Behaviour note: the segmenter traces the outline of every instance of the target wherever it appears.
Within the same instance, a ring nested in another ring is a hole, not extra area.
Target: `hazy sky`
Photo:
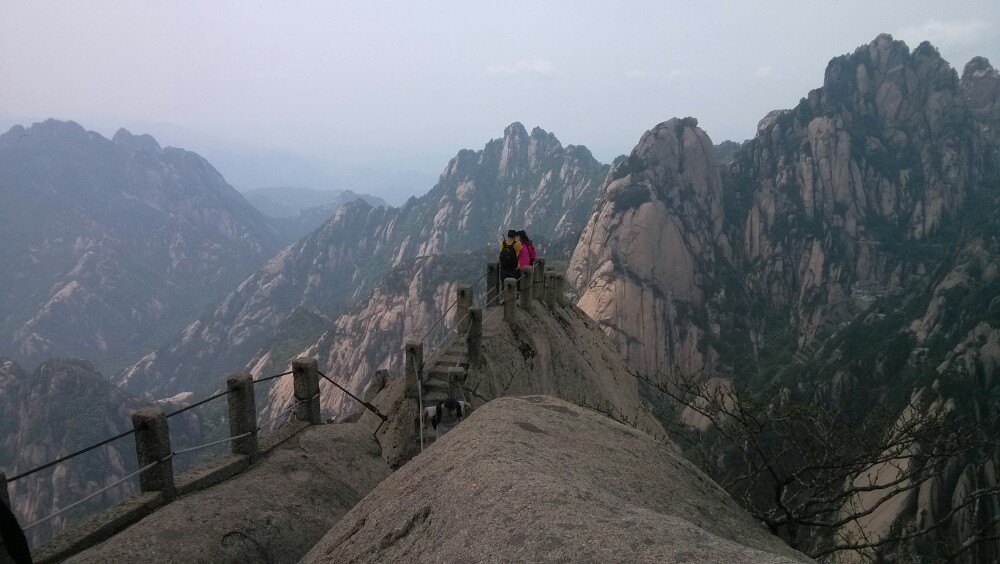
[[[554,132],[564,144],[585,144],[604,162],[630,150],[644,131],[669,117],[693,115],[715,141],[750,138],[760,117],[772,109],[792,106],[810,89],[820,85],[826,62],[888,31],[912,46],[929,39],[959,71],[973,54],[1000,60],[1000,5],[996,2],[839,1],[749,2],[543,2],[190,2],[0,1],[0,118],[23,119],[52,116],[73,120],[109,135],[112,124],[159,123],[197,131],[225,143],[280,149],[331,170],[351,165],[438,173],[459,148],[479,148],[514,120]]]

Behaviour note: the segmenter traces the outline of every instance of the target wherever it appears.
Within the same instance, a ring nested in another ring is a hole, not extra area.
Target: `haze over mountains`
[[[0,273],[0,352],[32,364],[50,356],[83,358],[108,371],[116,371],[133,355],[175,329],[279,248],[277,233],[202,157],[180,149],[160,147],[153,138],[119,130],[111,141],[72,122],[46,121],[27,128],[16,126],[0,138],[0,256],[5,266]]]
[[[507,227],[525,227],[551,264],[566,268],[580,306],[602,329],[631,368],[644,377],[669,382],[684,376],[781,387],[797,398],[812,384],[827,404],[858,416],[875,403],[906,410],[916,390],[965,417],[987,420],[1000,412],[1000,95],[1000,76],[985,58],[975,58],[958,74],[928,42],[912,50],[886,34],[828,63],[822,86],[807,93],[796,107],[767,114],[753,140],[715,145],[693,117],[670,118],[641,135],[633,151],[609,164],[599,163],[583,145],[564,145],[550,132],[513,123],[481,149],[457,152],[428,193],[391,208],[368,196],[320,208],[318,227],[283,249],[280,232],[201,157],[122,130],[110,141],[71,122],[48,121],[0,135],[0,260],[10,267],[0,271],[0,353],[29,367],[55,355],[92,361],[117,388],[111,401],[134,405],[122,390],[147,400],[217,390],[227,373],[249,369],[258,375],[283,370],[294,357],[307,354],[356,393],[368,388],[378,367],[401,374],[401,340],[424,331],[447,308],[457,283],[478,279]],[[1000,454],[995,448],[956,459],[947,475],[905,494],[892,512],[851,525],[873,538],[912,528],[922,515],[947,515],[962,490],[997,483]],[[263,190],[245,194],[283,220],[305,221],[305,201],[277,201]],[[971,533],[958,523],[983,518],[967,509],[937,539],[962,544]],[[265,407],[274,413],[291,400],[287,381],[272,387]],[[7,443],[26,450],[51,440],[16,428]],[[324,393],[326,415],[346,419],[357,407]],[[25,381],[27,371],[6,360],[7,381]],[[36,460],[16,459],[20,469]]]

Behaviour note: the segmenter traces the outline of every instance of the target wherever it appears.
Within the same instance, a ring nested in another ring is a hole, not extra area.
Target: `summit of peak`
[[[527,137],[528,135],[527,131],[525,127],[522,123],[518,122],[513,122],[504,129],[504,138],[513,137]]]
[[[119,128],[113,137],[112,142],[125,148],[131,150],[146,150],[154,152],[159,152],[161,148],[158,142],[151,135],[145,134],[136,135],[124,128]]]

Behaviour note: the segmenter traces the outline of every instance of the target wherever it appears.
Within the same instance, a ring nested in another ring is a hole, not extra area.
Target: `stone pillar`
[[[554,273],[552,281],[553,285],[554,300],[556,304],[562,305],[565,304],[565,297],[564,293],[565,285],[565,275],[561,273]]]
[[[498,305],[499,296],[501,291],[501,286],[502,282],[499,277],[499,266],[498,262],[488,262],[487,267],[486,284],[487,288],[486,303],[486,307],[493,305]]]
[[[469,326],[467,314],[473,303],[473,291],[471,286],[466,284],[458,284],[456,290],[456,298],[455,321],[458,327],[456,332],[462,333],[467,331]]]
[[[553,309],[557,302],[557,292],[560,292],[561,287],[558,283],[558,274],[550,272],[546,273],[546,282],[544,290],[544,300],[546,305],[549,309]]]
[[[469,310],[469,316],[470,322],[467,337],[467,342],[468,358],[470,365],[477,364],[481,361],[482,335],[483,325],[483,313],[482,309],[474,307]]]
[[[253,461],[258,455],[258,439],[257,434],[258,428],[253,379],[251,374],[247,373],[231,374],[227,380],[230,438],[250,433],[249,435],[231,442],[231,453],[247,456]]]
[[[520,308],[528,312],[532,311],[532,292],[534,283],[533,278],[533,267],[527,267],[521,270]]]
[[[517,280],[512,278],[508,278],[504,280],[504,295],[503,297],[504,311],[503,315],[505,320],[509,322],[514,320],[516,316],[517,302]]]
[[[538,257],[533,266],[533,298],[541,302],[544,298],[545,270],[545,258]]]
[[[144,492],[161,492],[167,500],[176,494],[171,455],[171,446],[167,419],[162,409],[147,407],[138,410],[132,414],[132,421],[139,469],[158,462],[159,463],[140,473],[140,489]]]
[[[321,423],[319,387],[318,362],[316,358],[300,357],[292,361],[294,397],[297,403],[295,410],[295,419],[315,425]]]
[[[404,367],[405,389],[405,396],[414,399],[418,398],[418,380],[422,377],[423,363],[423,343],[416,341],[406,341],[404,347]]]

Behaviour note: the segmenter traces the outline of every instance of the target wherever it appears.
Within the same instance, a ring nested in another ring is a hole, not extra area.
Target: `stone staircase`
[[[425,407],[435,405],[450,396],[460,400],[466,399],[460,387],[464,382],[468,374],[469,361],[467,348],[464,334],[460,334],[425,366],[422,384],[423,388],[423,399]]]

